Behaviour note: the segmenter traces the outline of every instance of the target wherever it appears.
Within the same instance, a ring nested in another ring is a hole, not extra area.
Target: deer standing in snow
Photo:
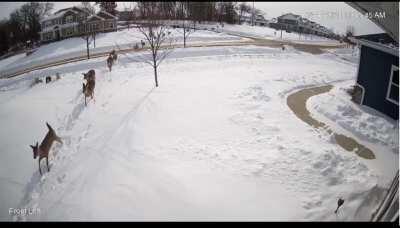
[[[42,174],[40,164],[41,160],[46,157],[46,162],[48,170],[49,172],[50,170],[48,163],[48,158],[49,152],[54,141],[56,141],[62,144],[62,142],[59,136],[57,136],[55,132],[50,125],[46,122],[49,131],[48,132],[39,147],[38,142],[37,142],[35,146],[31,145],[30,146],[33,150],[33,157],[35,160],[38,155],[39,157],[39,171],[42,176]]]
[[[110,54],[107,59],[107,65],[109,69],[110,73],[111,72],[113,63],[113,58],[111,54]]]
[[[83,73],[84,77],[85,81],[86,79],[86,84],[83,83],[83,91],[85,98],[85,106],[87,105],[86,98],[90,96],[92,100],[93,98],[95,102],[94,96],[95,80],[95,72],[92,68],[92,70],[90,70],[86,73]]]
[[[116,54],[115,50],[112,50],[110,54],[112,56],[113,62],[114,64],[117,60],[117,52]]]

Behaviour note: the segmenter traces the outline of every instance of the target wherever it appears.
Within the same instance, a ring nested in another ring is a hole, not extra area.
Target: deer
[[[95,101],[94,97],[95,79],[95,72],[92,68],[92,70],[90,70],[86,73],[83,73],[84,77],[85,81],[86,79],[86,83],[87,84],[83,83],[83,91],[82,91],[85,97],[85,106],[87,106],[87,103],[86,98],[90,96],[92,100],[93,99]]]
[[[113,62],[116,62],[117,60],[117,55],[115,51],[116,50],[112,50],[110,54],[112,56]]]
[[[35,160],[38,155],[39,157],[39,170],[41,176],[42,174],[40,164],[41,160],[46,157],[46,163],[48,171],[49,173],[50,169],[48,163],[48,158],[49,152],[54,141],[56,141],[62,144],[61,138],[57,135],[50,125],[46,122],[46,124],[48,128],[48,132],[39,147],[38,142],[37,142],[35,146],[31,145],[29,146],[32,148],[33,152],[33,157]]]
[[[113,58],[111,54],[110,54],[107,59],[107,65],[111,73],[113,62]]]

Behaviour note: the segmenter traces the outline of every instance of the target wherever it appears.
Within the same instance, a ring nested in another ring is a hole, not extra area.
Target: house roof
[[[72,7],[61,9],[57,11],[53,14],[39,21],[41,22],[58,18],[62,17],[66,12],[72,12],[76,14],[80,13],[76,11],[80,11],[85,12],[89,14],[90,14],[87,10],[81,7],[78,6],[74,6]]]
[[[56,14],[51,15],[40,20],[40,22],[46,21],[62,17],[67,11],[61,13],[60,12]]]
[[[297,20],[301,18],[301,17],[300,15],[296,15],[291,13],[287,13],[287,14],[282,15],[277,18],[281,18],[290,19]]]
[[[93,18],[97,18],[101,20],[105,20],[105,19],[97,15],[93,15],[95,14],[91,15],[87,17],[87,21],[88,21]]]
[[[58,11],[54,14],[42,19],[42,20],[39,21],[41,22],[54,19],[59,18],[65,15],[65,13],[70,12],[74,12],[72,13],[78,14],[78,12],[74,10],[73,11],[73,7],[70,8],[62,9],[62,11],[60,10]]]
[[[98,12],[97,15],[102,14],[104,14],[115,19],[117,18],[117,17],[105,11],[102,10]]]
[[[396,44],[397,42],[391,37],[386,33],[379,33],[375,34],[371,34],[355,36],[355,38],[359,39],[363,39],[368,40],[373,42],[377,42],[385,44],[390,44],[388,43]]]
[[[350,41],[354,42],[355,43],[369,47],[392,55],[399,57],[399,48],[397,47],[391,47],[387,45],[379,43],[364,39],[358,39],[354,37],[349,37]]]

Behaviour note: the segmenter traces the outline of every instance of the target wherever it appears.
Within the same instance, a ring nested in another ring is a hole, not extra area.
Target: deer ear
[[[33,150],[35,147],[31,145],[30,146]]]
[[[36,144],[36,147],[38,147],[38,141]]]

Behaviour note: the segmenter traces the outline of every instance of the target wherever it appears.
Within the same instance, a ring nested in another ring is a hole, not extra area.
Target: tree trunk
[[[186,30],[184,26],[184,48],[186,48]]]
[[[158,87],[158,83],[157,68],[155,64],[154,67],[153,65],[154,71],[155,81],[156,87]]]
[[[89,50],[89,36],[86,37],[87,47],[87,58],[90,59]]]

